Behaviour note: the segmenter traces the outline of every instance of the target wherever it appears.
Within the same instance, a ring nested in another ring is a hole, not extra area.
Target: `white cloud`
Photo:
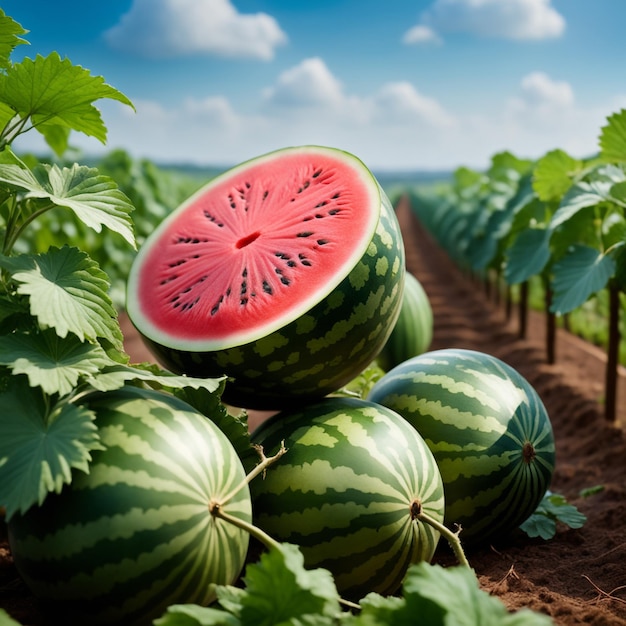
[[[104,33],[104,37],[110,46],[125,51],[149,57],[169,57],[199,54],[207,54],[228,57],[244,57],[268,60],[274,58],[275,48],[287,41],[287,37],[273,17],[264,13],[240,14],[229,0],[134,0],[129,12],[123,15],[119,23]]]
[[[376,92],[362,96],[354,94],[346,94],[341,83],[332,73],[320,57],[306,59],[299,64],[283,72],[272,87],[265,90],[265,111],[269,114],[284,117],[287,110],[290,118],[300,117],[309,121],[316,119],[317,123],[328,124],[340,120],[351,127],[362,126],[373,123],[384,126],[403,124],[413,121],[421,121],[437,126],[452,124],[452,118],[435,99],[423,95],[408,81],[383,84]]]
[[[423,24],[419,24],[414,26],[405,33],[403,37],[403,43],[411,45],[414,44],[441,44],[442,40],[436,32],[431,28]]]
[[[418,26],[427,29],[416,33],[467,33],[478,36],[519,40],[552,38],[562,36],[566,25],[563,16],[551,6],[551,0],[436,0],[422,15],[419,24],[408,31],[404,37],[405,43]]]
[[[103,100],[99,105],[110,133],[107,147],[78,133],[72,134],[71,143],[90,154],[122,147],[135,156],[151,158],[155,161],[226,165],[234,164],[287,145],[318,144],[333,146],[353,152],[374,169],[450,169],[463,165],[478,168],[486,167],[494,153],[506,150],[524,158],[538,158],[551,149],[560,148],[577,157],[585,157],[597,150],[599,132],[608,115],[626,106],[626,93],[592,107],[579,105],[571,85],[542,72],[535,72],[520,77],[515,92],[501,95],[490,113],[468,110],[460,97],[459,111],[451,111],[435,98],[406,81],[384,83],[363,94],[349,93],[321,59],[308,59],[279,75],[265,94],[259,94],[253,103],[249,93],[245,109],[222,95],[214,94],[198,99],[189,98],[167,107],[155,102],[132,98],[138,113],[116,102]],[[15,148],[22,150],[41,150],[42,144],[35,133],[28,133]]]
[[[306,59],[299,64],[283,72],[278,78],[276,84],[265,91],[265,97],[268,104],[279,107],[320,106],[329,106],[334,107],[341,106],[345,99],[341,84],[329,70],[321,58],[315,57]]]
[[[406,124],[417,121],[425,122],[437,126],[450,126],[454,124],[454,118],[446,112],[437,100],[423,95],[409,82],[404,81],[384,84],[371,100],[375,106],[375,118],[378,123]]]
[[[537,71],[529,74],[524,77],[521,82],[521,87],[524,100],[531,105],[558,107],[568,107],[574,104],[574,95],[571,86],[566,81],[557,81],[550,78],[546,73]]]

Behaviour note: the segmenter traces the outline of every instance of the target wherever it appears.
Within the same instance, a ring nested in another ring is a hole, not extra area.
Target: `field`
[[[626,625],[626,543],[623,531],[626,514],[626,440],[624,436],[624,416],[620,413],[617,425],[610,425],[604,420],[601,402],[605,358],[600,350],[560,330],[558,338],[559,357],[555,365],[547,365],[543,356],[542,315],[532,315],[526,339],[519,339],[515,317],[506,320],[503,310],[487,299],[481,289],[463,276],[418,224],[407,202],[403,201],[397,206],[406,244],[408,269],[420,279],[431,300],[435,318],[433,348],[462,347],[491,353],[518,369],[537,389],[552,419],[557,441],[557,465],[552,491],[562,494],[589,518],[582,529],[560,528],[553,540],[531,539],[520,533],[501,543],[470,552],[468,557],[484,589],[497,596],[511,609],[528,607],[551,616],[556,624]],[[0,605],[24,625],[44,623],[36,604],[18,577],[11,561],[4,526],[0,526]],[[124,326],[127,350],[134,360],[149,358],[140,341],[128,326]],[[433,561],[444,565],[453,564],[453,559],[446,547],[441,546]],[[251,413],[252,423],[263,418],[263,414]],[[583,498],[580,492],[590,489],[594,494]]]

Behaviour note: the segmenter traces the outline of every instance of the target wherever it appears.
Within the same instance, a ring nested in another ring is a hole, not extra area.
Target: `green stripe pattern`
[[[399,587],[410,563],[432,560],[439,537],[437,530],[411,517],[411,503],[420,502],[423,510],[439,522],[443,521],[444,506],[443,485],[434,458],[422,439],[401,416],[379,405],[361,399],[330,397],[297,411],[280,413],[261,425],[252,435],[253,441],[262,445],[269,455],[284,441],[288,451],[276,463],[268,468],[265,478],[252,480],[251,487],[255,523],[278,540],[299,545],[309,568],[323,567],[333,574],[338,590],[344,597],[358,600],[371,591],[386,594],[394,593]]]
[[[251,501],[242,466],[231,443],[211,421],[180,400],[160,392],[129,388],[100,396],[92,405],[105,449],[94,453],[89,474],[77,474],[69,487],[47,497],[42,506],[12,518],[9,525],[10,545],[19,573],[47,610],[63,623],[92,624],[149,624],[172,603],[208,604],[214,599],[210,583],[232,584],[245,564],[249,534],[209,514],[209,503],[237,491],[222,507],[226,512],[250,523]]]
[[[384,191],[379,187],[381,203],[379,223],[367,251],[344,280],[327,296],[310,310],[280,329],[254,342],[226,349],[207,352],[192,352],[163,346],[147,338],[143,338],[157,359],[171,371],[193,376],[212,377],[227,375],[233,378],[226,386],[223,396],[225,402],[234,406],[255,409],[278,409],[292,408],[321,398],[340,389],[360,373],[378,355],[393,329],[402,306],[405,272],[404,246],[400,229],[394,210]]]
[[[444,482],[446,501],[445,519],[448,526],[462,525],[461,539],[467,544],[482,542],[509,533],[533,513],[549,486],[555,465],[555,443],[549,416],[537,392],[519,372],[494,356],[477,351],[460,349],[443,349],[429,352],[413,358],[392,369],[375,384],[368,396],[368,400],[385,405],[405,417],[423,437],[435,456]]]
[[[403,298],[400,313],[391,335],[376,360],[381,369],[388,371],[408,359],[426,352],[431,345],[433,334],[433,313],[428,296],[419,280],[412,273],[406,272]]]

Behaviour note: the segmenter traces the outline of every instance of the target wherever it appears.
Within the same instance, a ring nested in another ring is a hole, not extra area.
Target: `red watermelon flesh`
[[[175,211],[156,230],[141,262],[134,264],[130,279],[133,285],[132,316],[146,335],[167,345],[196,350],[212,350],[243,344],[276,330],[309,309],[334,289],[354,267],[370,243],[379,219],[380,199],[376,181],[356,158],[336,150],[306,147],[282,150],[243,164],[216,178]]]

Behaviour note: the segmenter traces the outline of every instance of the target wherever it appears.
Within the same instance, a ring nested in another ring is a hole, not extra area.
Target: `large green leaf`
[[[575,175],[581,171],[583,166],[582,162],[570,156],[562,150],[558,149],[549,152],[538,161],[534,170],[533,183],[533,187],[539,199],[545,202],[549,202],[560,201],[562,197],[569,189],[572,186]]]
[[[171,392],[188,389],[201,389],[211,394],[216,394],[218,399],[221,395],[226,377],[208,378],[201,378],[182,375],[176,375],[161,369],[157,365],[150,363],[141,363],[133,366],[122,364],[116,364],[108,366],[98,372],[88,380],[90,385],[99,391],[112,391],[120,388],[129,382],[144,382],[154,388],[165,389]],[[203,412],[202,408],[196,407]]]
[[[68,59],[62,59],[57,52],[53,52],[47,58],[38,54],[34,60],[29,58],[11,66],[4,75],[0,75],[0,93],[3,101],[7,104],[22,118],[30,117],[35,127],[44,126],[48,132],[52,126],[75,130],[94,137],[103,143],[106,143],[106,127],[103,122],[99,111],[92,103],[104,98],[117,100],[128,106],[133,106],[130,100],[118,90],[105,83],[102,77],[92,76],[88,70],[80,66],[73,65]],[[52,144],[51,147],[60,154],[58,145]],[[52,136],[47,132],[43,134],[48,141]]]
[[[100,174],[97,169],[75,164],[69,168],[46,164],[39,165],[32,171],[17,164],[7,163],[0,163],[0,182],[28,193],[26,197],[43,199],[58,206],[70,208],[82,222],[97,232],[101,232],[103,225],[122,236],[131,246],[136,247],[132,221],[130,217],[133,206],[130,201],[113,180]]]
[[[53,328],[61,338],[72,333],[81,339],[94,341],[98,338],[106,339],[121,350],[124,341],[117,319],[117,312],[107,292],[109,285],[107,276],[86,253],[74,247],[65,246],[61,248],[52,248],[44,254],[14,257],[7,261],[7,257],[0,258],[0,265],[13,267],[12,279],[18,284],[17,293],[29,296],[31,314],[37,318],[41,326]]]
[[[153,622],[155,626],[241,626],[241,622],[239,618],[218,608],[206,607],[195,604],[174,604],[169,606],[165,614]]]
[[[0,504],[6,507],[7,520],[17,512],[24,512],[36,503],[41,504],[49,492],[59,492],[65,484],[71,482],[71,469],[87,471],[92,451],[102,448],[94,421],[94,414],[83,407],[70,404],[60,405],[51,411],[39,390],[31,388],[23,376],[10,376],[8,384],[5,378],[5,390],[0,393],[0,488]]]
[[[549,245],[550,233],[546,228],[528,228],[517,235],[506,252],[504,276],[507,284],[516,284],[521,283],[536,275],[540,274],[550,259],[551,254]]]
[[[561,315],[580,307],[589,297],[605,287],[608,281],[616,270],[615,261],[609,256],[596,249],[581,245],[574,245],[553,267],[553,276],[552,285],[554,294],[551,311]]]
[[[410,567],[403,584],[403,594],[407,602],[407,608],[412,612],[413,616],[422,615],[425,609],[434,614],[433,605],[445,613],[445,620],[438,622],[426,620],[422,623],[435,624],[439,623],[446,626],[513,626],[517,625],[534,626],[545,626],[553,622],[549,617],[524,609],[514,613],[509,612],[503,603],[497,598],[480,589],[475,573],[470,568],[458,566],[447,568],[422,562]]]
[[[244,577],[248,593],[242,598],[241,617],[242,626],[258,626],[285,623],[306,616],[325,616],[329,618],[335,617],[340,611],[339,596],[330,572],[324,569],[309,570],[304,567],[304,558],[298,547],[290,544],[281,544],[280,549],[273,549],[261,556],[257,566],[248,568]]]
[[[574,215],[583,209],[597,206],[603,202],[611,199],[610,191],[613,184],[607,181],[601,181],[585,182],[583,181],[573,186],[564,196],[557,210],[552,217],[549,227],[552,231],[566,222]]]
[[[10,58],[12,51],[17,45],[27,43],[27,41],[18,36],[28,32],[18,23],[8,16],[0,8],[0,69],[5,69],[11,66]],[[0,91],[0,99],[2,95]]]
[[[31,387],[40,387],[46,394],[68,395],[77,385],[81,377],[91,376],[112,361],[99,345],[81,341],[74,334],[61,338],[50,328],[37,333],[14,333],[0,337],[0,364],[9,367],[14,375],[25,374],[28,378]]]
[[[626,109],[623,109],[607,118],[607,124],[601,130],[599,141],[602,158],[609,162],[626,163]]]

